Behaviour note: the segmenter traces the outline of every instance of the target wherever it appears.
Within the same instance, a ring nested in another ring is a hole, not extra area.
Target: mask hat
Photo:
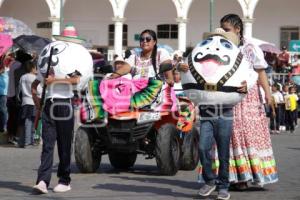
[[[227,39],[228,40],[229,40],[237,46],[239,45],[240,41],[240,40],[236,34],[232,32],[225,32],[225,30],[221,28],[216,28],[214,32],[206,32],[203,34],[203,38],[204,40],[210,38],[208,37],[217,36],[221,36]]]
[[[53,35],[53,37],[57,40],[61,41],[70,42],[78,44],[83,44],[87,41],[86,40],[78,36],[78,34],[74,26],[70,24],[66,25],[61,35]]]

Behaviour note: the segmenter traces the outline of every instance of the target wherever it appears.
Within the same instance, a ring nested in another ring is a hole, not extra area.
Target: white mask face
[[[195,70],[208,82],[212,81],[214,82],[220,78],[230,70],[233,66],[237,57],[239,50],[232,42],[220,36],[214,36],[205,40],[196,46],[192,52],[191,57],[192,55],[192,60]]]
[[[237,89],[242,86],[241,83],[246,80],[248,89],[252,88],[256,83],[258,75],[253,69],[252,65],[245,59],[239,49],[235,44],[221,36],[213,36],[196,45],[192,52],[188,58],[188,62],[190,70],[186,72],[181,72],[181,80],[183,89],[187,96],[197,105],[218,105],[222,104],[227,105],[234,105],[241,101],[245,94],[237,92]]]
[[[47,45],[42,51],[39,57],[38,64],[38,71],[44,76],[45,76],[47,68],[50,52],[51,47],[55,48],[52,55],[51,63],[50,74],[58,78],[64,78],[74,73],[80,76],[80,82],[78,85],[78,89],[82,89],[93,75],[93,61],[91,56],[87,49],[82,46],[77,44],[60,41],[56,41]]]

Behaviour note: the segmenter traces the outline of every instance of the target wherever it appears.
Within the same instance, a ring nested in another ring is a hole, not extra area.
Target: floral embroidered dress
[[[259,92],[258,85],[255,85],[248,93],[244,99],[234,107],[233,130],[231,139],[230,154],[230,168],[229,181],[233,183],[251,181],[259,185],[273,183],[278,181],[278,175],[272,147],[267,118],[261,100]],[[245,44],[240,48],[242,53],[251,63],[254,69],[267,68],[262,51],[258,47],[245,40]],[[218,169],[219,163],[215,149],[212,154],[215,161],[212,167],[215,172],[218,173]],[[199,164],[198,171],[198,181],[203,183],[201,163]]]

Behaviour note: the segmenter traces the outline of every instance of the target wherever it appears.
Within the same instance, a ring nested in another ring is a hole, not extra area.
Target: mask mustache
[[[194,58],[194,62],[203,62],[207,60],[214,60],[221,64],[226,65],[228,65],[230,62],[230,57],[228,55],[224,55],[224,57],[223,55],[224,59],[220,58],[218,55],[208,54],[203,57],[199,59],[197,57],[199,54],[204,55],[201,52],[199,53],[197,53]]]
[[[48,62],[50,58],[49,56],[47,57],[43,57],[41,62],[39,66],[41,68],[43,68]],[[57,57],[55,62],[54,60],[53,62],[53,58],[52,56],[51,65],[51,66],[55,66],[59,63],[59,59]]]

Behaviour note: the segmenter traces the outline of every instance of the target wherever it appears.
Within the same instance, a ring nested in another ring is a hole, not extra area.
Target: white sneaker
[[[60,183],[54,187],[53,191],[57,193],[61,193],[66,192],[71,190],[71,187],[69,183],[69,185],[65,185]]]
[[[33,186],[33,191],[34,191],[41,194],[47,194],[48,192],[46,183],[44,181],[40,181],[37,185]]]

